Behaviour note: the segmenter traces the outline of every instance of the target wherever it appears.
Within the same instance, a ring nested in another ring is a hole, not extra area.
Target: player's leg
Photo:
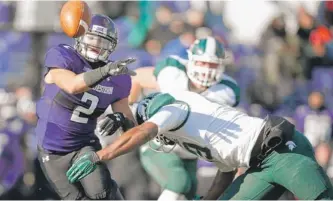
[[[93,200],[106,199],[112,200],[119,199],[123,199],[123,197],[120,193],[120,192],[116,183],[111,177],[111,175],[105,163],[100,163],[94,171],[81,180],[81,185],[83,186],[86,196]],[[96,144],[93,148],[93,146],[87,146],[81,149],[76,155],[73,159],[73,161],[77,158],[86,153],[92,151],[96,151],[101,149],[101,148],[100,144]]]
[[[197,176],[197,159],[183,159],[184,166],[186,170],[188,173],[189,177],[191,181],[191,188],[189,192],[185,194],[185,197],[190,200],[195,196],[197,189],[197,183],[198,185]]]
[[[293,193],[298,199],[308,199],[312,200],[319,199],[333,199],[333,190],[332,186],[328,177],[320,165],[316,162],[313,150],[311,145],[304,135],[296,131],[292,141],[297,145],[294,149],[290,149],[286,146],[283,146],[272,153],[268,158],[267,163],[274,164],[274,169],[272,170],[273,180],[274,182],[283,186]]]
[[[269,173],[264,170],[257,168],[250,168],[243,174],[236,178],[234,182],[230,185],[219,199],[220,200],[276,200],[284,193],[285,189],[278,185],[270,183],[266,178],[270,179]]]
[[[89,199],[85,195],[81,185],[79,183],[75,184],[71,184],[66,177],[66,173],[70,166],[71,160],[75,153],[70,153],[66,155],[59,155],[49,154],[39,149],[38,157],[41,167],[45,176],[54,190],[55,190],[62,200],[74,200]]]
[[[170,153],[164,153],[156,152],[148,148],[146,149],[141,149],[140,154],[140,159],[142,164],[144,168],[151,177],[164,189],[167,190],[160,195],[159,200],[164,200],[179,199],[183,195],[187,194],[191,189],[192,184],[191,179],[188,173],[184,167],[184,163],[176,154]]]

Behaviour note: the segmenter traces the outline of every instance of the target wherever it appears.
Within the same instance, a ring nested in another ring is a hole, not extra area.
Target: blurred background
[[[153,65],[170,54],[177,54],[186,59],[186,48],[197,38],[211,35],[222,41],[227,48],[230,61],[225,73],[236,79],[241,89],[241,100],[239,108],[254,116],[264,117],[268,114],[282,115],[294,123],[309,139],[315,149],[317,159],[333,180],[332,140],[333,102],[333,1],[309,1],[305,2],[291,1],[170,1],[166,2],[142,1],[87,1],[92,12],[110,16],[118,27],[120,39],[116,50],[111,56],[114,61],[132,56],[137,58],[137,62],[130,65],[132,69]],[[74,40],[64,35],[60,29],[59,14],[63,2],[39,1],[0,1],[0,199],[42,200],[51,199],[58,199],[47,183],[36,158],[34,131],[36,120],[34,103],[40,97],[45,52],[51,47],[61,43],[74,44]],[[126,199],[157,199],[161,189],[143,172],[138,159],[138,153],[133,153],[110,162],[111,173],[121,187]],[[210,163],[200,161],[198,165],[199,190],[198,194],[204,194],[215,176],[216,168]],[[295,199],[292,195],[286,194],[283,199]]]

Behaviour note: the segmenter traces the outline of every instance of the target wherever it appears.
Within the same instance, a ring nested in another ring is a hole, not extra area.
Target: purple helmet
[[[104,15],[97,14],[92,16],[91,24],[86,34],[76,39],[75,48],[79,53],[89,61],[94,62],[102,61],[106,62],[109,56],[115,49],[117,45],[118,41],[118,34],[117,29],[114,22],[108,17]]]

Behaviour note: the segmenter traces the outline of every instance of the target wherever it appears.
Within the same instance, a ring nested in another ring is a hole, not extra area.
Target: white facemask
[[[221,79],[224,71],[224,67],[212,68],[199,66],[195,65],[195,62],[189,62],[188,65],[187,70],[187,74],[190,80],[194,83],[204,87],[209,87],[220,82]]]

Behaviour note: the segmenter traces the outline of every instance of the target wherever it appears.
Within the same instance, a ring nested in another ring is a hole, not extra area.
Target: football
[[[86,2],[79,0],[71,0],[67,2],[63,5],[63,6],[60,13],[60,21],[61,27],[65,34],[72,38],[76,38],[81,36],[85,34],[88,30],[91,20],[91,12],[89,7]]]

